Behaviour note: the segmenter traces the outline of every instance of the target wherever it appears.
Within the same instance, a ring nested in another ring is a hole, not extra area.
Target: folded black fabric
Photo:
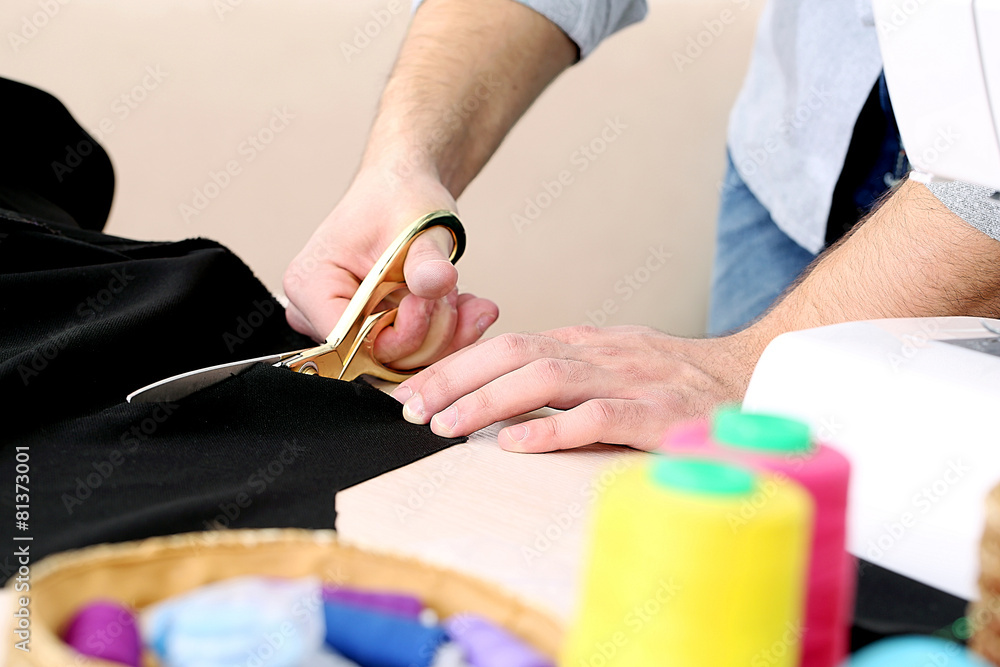
[[[32,537],[31,558],[84,545],[211,528],[290,527],[333,528],[335,492],[459,442],[434,436],[427,428],[404,422],[397,402],[361,381],[352,383],[306,375],[262,365],[173,404],[126,404],[126,394],[155,380],[201,367],[313,345],[286,325],[283,309],[237,257],[215,242],[200,239],[169,243],[138,242],[88,231],[43,224],[0,214],[0,404],[4,413],[0,495],[4,544],[11,544],[11,533]],[[27,492],[15,486],[17,452],[28,452]],[[7,548],[0,556],[0,575],[6,580],[17,568]],[[17,523],[16,505],[29,504],[24,525]]]
[[[0,203],[0,208],[88,229],[101,230],[106,222],[114,192],[115,176],[109,157],[100,144],[81,127],[61,102],[50,94],[28,85],[0,77]]]

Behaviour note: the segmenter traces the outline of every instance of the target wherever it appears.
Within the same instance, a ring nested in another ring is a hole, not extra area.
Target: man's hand
[[[293,261],[285,274],[284,289],[291,303],[286,315],[292,327],[320,341],[328,336],[358,286],[383,251],[406,225],[426,213],[442,209],[455,211],[455,200],[488,160],[512,126],[548,84],[577,59],[576,45],[550,20],[514,0],[428,0],[418,9],[382,98],[358,175],[347,193]],[[401,300],[395,324],[379,333],[374,356],[401,369],[423,366],[475,341],[499,315],[495,303],[456,292],[458,272],[448,261],[449,235],[430,231],[413,242],[403,270],[410,294]]]
[[[569,328],[536,335],[507,334],[455,354],[402,383],[392,395],[404,403],[403,414],[410,421],[429,424],[440,435],[465,435],[490,424],[546,405],[567,412],[502,429],[499,444],[512,451],[541,452],[601,442],[630,445],[642,449],[655,449],[668,426],[678,420],[707,415],[719,402],[741,401],[754,366],[767,343],[781,333],[846,321],[881,318],[962,315],[995,317],[1000,311],[1000,244],[955,216],[923,186],[906,181],[890,199],[842,241],[821,256],[795,286],[760,321],[732,336],[707,340],[678,339],[646,328]]]
[[[330,333],[363,279],[379,257],[403,228],[421,215],[440,209],[455,210],[455,202],[446,189],[431,179],[418,185],[411,182],[394,193],[387,188],[388,179],[362,175],[289,266],[284,277],[284,290],[291,303],[286,312],[289,323],[298,331],[321,341]],[[375,355],[381,362],[403,369],[424,366],[476,341],[498,317],[498,308],[493,302],[456,291],[458,272],[448,259],[451,248],[451,238],[447,231],[431,229],[415,240],[406,257],[404,273],[409,292],[402,296],[394,325],[386,329],[376,340]]]
[[[508,427],[499,432],[499,443],[504,449],[521,452],[540,452],[577,447],[597,442],[627,445],[646,450],[656,449],[670,423],[707,414],[716,404],[741,400],[758,354],[751,337],[745,333],[713,340],[697,340],[672,337],[647,327],[614,327],[601,329],[584,326],[556,330],[539,334],[504,334],[448,358],[401,384],[392,395],[404,403],[404,416],[410,421],[430,424],[433,431],[442,436],[464,436],[500,420],[547,406],[567,411]]]

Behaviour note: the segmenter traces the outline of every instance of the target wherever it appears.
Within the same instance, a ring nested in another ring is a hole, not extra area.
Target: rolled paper
[[[469,663],[474,667],[554,667],[553,662],[513,635],[482,617],[470,614],[460,614],[445,620],[445,627],[450,638],[462,647]]]
[[[323,589],[323,600],[352,605],[372,610],[393,613],[412,618],[419,618],[424,609],[424,605],[420,599],[414,596],[401,593],[377,591],[372,591],[332,586],[326,585]]]
[[[63,636],[64,641],[81,654],[134,667],[140,667],[142,648],[136,617],[130,608],[118,602],[109,600],[100,600],[89,603],[78,609],[66,627]]]
[[[147,609],[143,616],[144,638],[167,667],[221,667],[233,665],[248,667],[298,667],[318,654],[323,647],[324,623],[320,581],[314,578],[288,579],[253,577],[238,577],[213,583],[167,600]]]
[[[746,666],[795,667],[799,665],[802,611],[812,516],[812,500],[796,482],[778,483],[772,475],[729,464],[691,458],[677,459],[657,456],[620,474],[605,490],[596,505],[578,612],[559,662],[565,667],[645,667],[665,664],[673,667]],[[748,502],[756,510],[737,523],[732,520]]]
[[[939,638],[924,636],[901,636],[881,640],[861,649],[844,665],[847,667],[990,667],[990,663],[969,651],[959,644]]]
[[[770,471],[780,480],[793,478],[811,494],[815,507],[815,520],[810,555],[804,635],[802,642],[802,667],[838,667],[847,655],[849,629],[853,612],[856,566],[853,558],[846,549],[846,520],[850,465],[846,458],[831,446],[813,443],[808,425],[801,422],[772,415],[741,412],[737,409],[719,410],[711,422],[704,420],[682,424],[667,434],[661,452],[679,455],[696,455]]]
[[[430,667],[439,647],[446,639],[446,633],[440,626],[426,627],[417,620],[405,617],[398,614],[378,611],[326,599],[323,604],[326,623],[326,643],[340,654],[364,667]]]

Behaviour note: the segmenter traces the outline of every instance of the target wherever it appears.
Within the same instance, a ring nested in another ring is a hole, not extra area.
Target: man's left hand
[[[404,417],[415,423],[429,423],[434,433],[444,436],[463,436],[494,423],[546,406],[565,411],[510,426],[499,432],[499,443],[505,450],[534,453],[572,448],[599,442],[626,445],[649,451],[658,447],[667,428],[677,421],[704,416],[720,403],[740,401],[760,351],[749,330],[732,336],[706,340],[678,338],[641,326],[599,328],[579,326],[535,334],[504,334],[459,351],[404,382],[392,394],[404,404]]]

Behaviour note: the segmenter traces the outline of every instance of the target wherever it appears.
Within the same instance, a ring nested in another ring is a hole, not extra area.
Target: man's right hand
[[[380,256],[407,224],[428,213],[443,209],[455,211],[455,200],[488,160],[517,119],[551,80],[577,59],[577,47],[554,23],[525,5],[511,0],[428,0],[417,11],[383,95],[358,174],[347,193],[291,263],[284,277],[284,290],[291,303],[286,314],[292,327],[318,341],[327,338],[358,286]],[[458,271],[448,262],[450,234],[431,230],[413,242],[403,269],[409,293],[401,299],[395,325],[382,331],[376,340],[375,357],[401,370],[424,366],[476,341],[498,316],[498,306],[487,300],[457,293]]]
[[[428,212],[444,209],[455,211],[455,202],[449,192],[433,178],[403,179],[393,173],[361,173],[338,205],[324,221],[289,266],[284,277],[284,290],[291,303],[285,313],[292,328],[321,342],[329,335],[366,274],[404,227]],[[408,290],[402,293],[395,324],[382,331],[376,340],[375,355],[380,362],[402,369],[426,366],[478,340],[498,316],[498,307],[492,301],[457,292],[458,270],[448,259],[451,249],[451,236],[445,229],[431,229],[413,242],[403,268]]]

